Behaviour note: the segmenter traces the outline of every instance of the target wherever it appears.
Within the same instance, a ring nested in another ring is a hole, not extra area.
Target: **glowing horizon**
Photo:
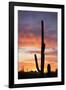
[[[41,54],[41,50],[36,48],[25,48],[24,46],[23,48],[20,48],[19,52],[20,52],[19,55],[20,58],[19,58],[19,71],[23,71],[24,70],[24,71],[27,71],[28,70],[28,71],[38,71],[36,69],[35,61],[34,61],[34,54],[37,54],[37,57],[38,57],[38,63],[39,63],[39,67],[41,65],[41,62],[40,59],[41,59],[41,55],[40,54]],[[50,60],[50,59],[56,59],[57,57],[56,57],[56,49],[47,49],[45,50],[45,64],[46,64],[45,66],[45,72],[47,71],[47,64],[51,64],[51,69],[52,71],[55,71],[57,68],[56,67],[57,67],[56,61]],[[29,69],[29,66],[32,67],[31,69],[33,70],[31,70]],[[54,70],[52,69],[52,66],[54,67]],[[25,58],[25,56],[27,57]],[[47,62],[46,59],[47,59]],[[30,54],[30,53],[32,53]],[[52,65],[52,64],[54,64]],[[28,65],[30,65],[28,66]],[[50,54],[51,53],[51,54]],[[51,58],[52,57],[52,58]],[[50,60],[50,61],[49,60]],[[21,64],[22,64],[22,65]],[[27,66],[26,65],[27,65]],[[54,65],[54,66],[53,65]],[[56,66],[56,67],[55,67]],[[33,69],[32,68],[33,68]]]

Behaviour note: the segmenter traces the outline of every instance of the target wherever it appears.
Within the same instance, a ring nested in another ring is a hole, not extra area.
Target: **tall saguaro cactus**
[[[41,24],[41,69],[39,69],[38,62],[36,54],[34,55],[35,57],[36,69],[37,67],[38,72],[44,73],[44,68],[45,56],[44,52],[45,50],[44,37],[44,24],[42,19]]]

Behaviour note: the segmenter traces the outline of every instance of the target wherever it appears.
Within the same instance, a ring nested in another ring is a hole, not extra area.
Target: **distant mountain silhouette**
[[[57,68],[55,72],[52,72],[51,69],[51,65],[49,63],[47,66],[47,72],[42,74],[41,73],[41,72],[34,71],[26,72],[20,71],[22,72],[18,72],[18,79],[22,79],[35,78],[44,78],[57,77]]]

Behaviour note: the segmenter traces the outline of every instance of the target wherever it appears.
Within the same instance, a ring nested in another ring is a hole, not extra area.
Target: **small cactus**
[[[51,67],[49,63],[47,66],[47,70],[50,75],[51,72]]]

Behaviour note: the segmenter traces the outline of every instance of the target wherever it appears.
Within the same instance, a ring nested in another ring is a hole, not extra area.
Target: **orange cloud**
[[[34,35],[31,33],[27,35],[26,33],[26,35],[20,34],[19,33],[18,42],[19,48],[22,47],[28,46],[33,47],[41,47],[41,37],[39,35],[39,37]],[[54,38],[48,37],[50,38],[46,37],[45,38],[44,40],[46,48],[52,48],[57,47],[57,42]]]
[[[23,36],[19,36],[18,41],[18,43],[19,47],[23,47],[27,46],[34,47],[40,47],[41,43],[41,40],[39,36],[39,38],[34,36],[35,35],[29,34],[31,35]]]

